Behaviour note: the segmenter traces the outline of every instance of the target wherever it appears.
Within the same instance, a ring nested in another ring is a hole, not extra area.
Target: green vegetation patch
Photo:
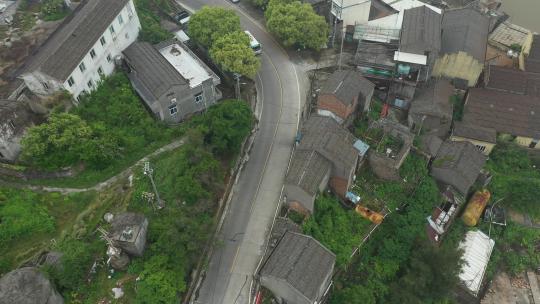
[[[538,208],[538,199],[540,196],[540,172],[533,165],[525,149],[519,147],[513,143],[501,141],[495,147],[491,154],[486,166],[493,176],[492,182],[488,187],[492,194],[492,201],[503,199],[501,203],[504,207],[510,208],[522,213],[528,214],[536,219],[540,218],[540,208]]]
[[[160,22],[161,18],[159,14],[160,10],[163,10],[167,12],[172,10],[171,6],[168,0],[135,0],[135,5],[141,25],[141,30],[139,34],[139,40],[148,42],[153,44],[173,38],[172,34],[161,27]]]
[[[307,219],[303,226],[304,233],[311,235],[323,244],[334,253],[336,254],[336,263],[339,268],[345,268],[355,247],[359,246],[366,233],[373,224],[352,210],[345,210],[336,197],[327,194],[323,194],[318,196],[315,202],[315,210],[314,215]]]

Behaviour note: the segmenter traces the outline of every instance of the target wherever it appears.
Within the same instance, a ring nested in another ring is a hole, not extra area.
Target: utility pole
[[[236,81],[235,86],[235,95],[237,100],[239,100],[241,96],[240,95],[240,82],[239,82],[241,75],[238,73],[233,73],[234,77]]]
[[[144,163],[144,174],[148,176],[149,176],[155,195],[156,194],[158,209],[162,209],[164,207],[164,203],[163,202],[160,198],[158,191],[152,176],[153,172],[153,168],[150,167],[150,163],[148,161]]]

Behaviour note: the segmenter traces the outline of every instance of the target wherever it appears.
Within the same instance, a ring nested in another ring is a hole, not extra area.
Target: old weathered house
[[[450,139],[450,140],[455,141],[466,141],[470,142],[474,145],[485,155],[489,155],[493,149],[496,144],[497,135],[495,129],[491,128],[486,128],[471,124],[467,123],[459,122],[455,122]]]
[[[77,101],[81,95],[93,90],[104,75],[109,75],[114,71],[115,65],[114,59],[137,38],[141,26],[132,0],[88,0],[82,2],[73,13],[66,18],[59,27],[45,42],[39,49],[23,66],[19,77],[25,81],[27,87],[34,93],[41,96],[49,96],[66,89]]]
[[[284,194],[288,203],[289,207],[304,214],[311,214],[314,210],[314,202],[318,193],[322,191],[327,187],[330,176],[332,165],[329,161],[320,154],[314,150],[300,150],[295,153],[285,180],[284,190]]]
[[[331,284],[335,261],[335,255],[312,237],[288,231],[282,238],[267,260],[266,260],[261,269],[259,275],[261,285],[270,290],[279,299],[289,304],[315,304],[320,302],[328,292]]]
[[[398,66],[398,73],[400,78],[412,84],[427,81],[430,77],[436,59],[438,58],[441,47],[441,22],[442,18],[441,14],[426,6],[420,6],[414,8],[405,10],[403,18],[399,48],[395,53],[394,58]]]
[[[492,65],[489,65],[486,69],[484,79],[485,77],[485,88],[520,95],[526,95],[540,97],[540,73],[535,73],[523,71],[518,69],[514,69]]]
[[[343,123],[348,124],[352,121],[357,110],[364,112],[368,111],[370,106],[375,86],[374,84],[362,76],[360,72],[351,70],[341,70],[333,73],[327,81],[323,85],[319,94],[317,102],[318,114],[331,117],[341,124]]]
[[[299,143],[293,156],[291,166],[287,174],[284,189],[284,194],[288,205],[303,213],[308,214],[313,211],[313,202],[317,193],[325,188],[329,184],[331,189],[339,196],[344,198],[353,181],[359,157],[359,151],[354,148],[355,138],[351,133],[329,117],[312,115],[305,123],[300,132]]]
[[[463,118],[463,122],[473,125],[493,129],[498,133],[515,136],[516,143],[522,146],[531,148],[540,149],[538,142],[540,139],[540,97],[527,95],[516,94],[497,90],[481,88],[475,88],[469,90],[465,103]]]
[[[179,123],[190,115],[204,110],[215,103],[221,97],[221,93],[216,87],[220,82],[220,78],[181,42],[169,41],[153,46],[146,42],[135,42],[124,51],[125,60],[129,70],[128,76],[134,88],[144,101],[146,105],[156,117],[168,123]]]
[[[472,186],[476,181],[486,161],[486,157],[472,144],[466,141],[460,142],[455,142],[447,140],[442,144],[435,158],[432,163],[430,173],[434,179],[443,184],[452,186],[464,196],[466,196]]]
[[[12,161],[16,160],[21,150],[20,141],[26,133],[27,128],[42,122],[43,117],[34,113],[25,101],[0,100],[0,160]]]
[[[425,87],[417,90],[416,95],[409,110],[408,117],[408,123],[411,130],[415,131],[421,129],[425,131],[431,131],[440,136],[444,136],[448,134],[451,128],[453,111],[453,105],[450,98],[454,93],[454,88],[450,82],[441,78],[440,80],[432,81]]]
[[[436,62],[434,67],[433,76],[440,77],[444,77],[455,80],[465,80],[470,88],[475,86],[479,77],[483,70],[486,57],[487,43],[490,24],[489,18],[472,8],[459,8],[445,11],[442,20],[442,33],[441,56]]]
[[[399,142],[399,148],[384,147],[384,145],[380,145],[380,148],[384,149],[384,151],[377,151],[375,148],[370,150],[368,158],[369,164],[374,174],[381,179],[392,180],[400,180],[399,169],[409,154],[414,139],[414,135],[410,133],[407,127],[391,120],[387,119],[381,119],[375,123],[372,127],[378,128],[382,129],[384,134],[381,143],[385,142],[384,137],[389,137],[393,141]]]
[[[0,278],[0,303],[5,304],[11,303],[24,304],[63,304],[64,301],[61,295],[55,290],[54,286],[44,274],[39,269],[32,267],[25,267],[11,271]]]
[[[145,248],[147,231],[148,229],[148,221],[144,215],[130,212],[125,212],[114,216],[111,224],[112,228],[110,232],[110,235],[115,244],[127,253],[136,256],[142,256]]]

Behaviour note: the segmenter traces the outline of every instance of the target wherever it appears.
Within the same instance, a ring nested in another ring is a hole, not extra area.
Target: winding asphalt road
[[[233,196],[222,227],[218,235],[219,239],[211,257],[204,280],[192,299],[193,304],[220,304],[249,303],[250,291],[253,275],[264,252],[266,238],[275,216],[298,125],[301,105],[301,100],[305,99],[302,91],[303,75],[297,72],[294,64],[263,26],[236,6],[223,0],[176,0],[182,5],[191,10],[198,10],[204,5],[213,5],[231,8],[236,10],[241,19],[242,27],[250,31],[262,45],[263,53],[261,57],[262,65],[256,79],[259,105],[258,109],[259,127],[248,161],[240,175],[238,182],[233,189]]]

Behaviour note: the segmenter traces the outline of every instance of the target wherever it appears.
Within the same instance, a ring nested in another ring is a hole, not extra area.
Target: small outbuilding
[[[283,237],[263,265],[260,271],[259,276],[261,285],[270,290],[279,299],[289,304],[312,304],[321,303],[328,292],[332,283],[332,278],[336,257],[337,256],[312,237],[290,231],[285,233]]]
[[[127,212],[115,215],[111,223],[112,227],[110,235],[116,245],[129,254],[135,256],[142,256],[145,248],[148,225],[148,221],[144,215],[130,212]]]
[[[484,277],[495,242],[482,232],[478,230],[474,231],[468,231],[465,236],[464,240],[460,243],[459,248],[463,250],[463,254],[462,258],[464,261],[459,277],[464,288],[475,297],[477,297],[481,290]]]
[[[39,269],[32,267],[26,267],[14,270],[6,274],[0,278],[0,303],[4,304],[9,304],[13,303],[20,304],[63,304],[64,301],[60,294],[54,289],[54,287],[47,277],[42,274]]]
[[[450,131],[452,122],[453,106],[450,99],[454,92],[454,88],[450,82],[440,78],[439,80],[431,82],[424,88],[417,90],[408,114],[408,123],[410,128],[414,131],[418,130],[431,131],[440,136],[446,136]]]
[[[327,187],[330,176],[332,165],[329,161],[316,151],[312,150],[301,150],[295,152],[293,159],[285,180],[284,193],[288,206],[292,209],[305,215],[312,214],[314,210],[314,202],[317,194],[322,191]]]
[[[486,161],[486,157],[472,144],[466,141],[458,142],[447,140],[441,146],[435,158],[432,163],[430,173],[438,182],[452,186],[466,197],[470,189],[477,179]]]
[[[317,102],[318,115],[329,116],[335,119],[339,124],[348,124],[352,121],[357,110],[361,112],[368,112],[375,88],[374,84],[362,76],[360,72],[352,70],[341,70],[333,73],[327,81],[323,85],[319,94]]]
[[[26,102],[21,100],[0,100],[0,160],[15,161],[19,155],[21,150],[20,141],[26,133],[26,130],[30,127],[41,123],[44,119],[43,117],[33,112]]]

